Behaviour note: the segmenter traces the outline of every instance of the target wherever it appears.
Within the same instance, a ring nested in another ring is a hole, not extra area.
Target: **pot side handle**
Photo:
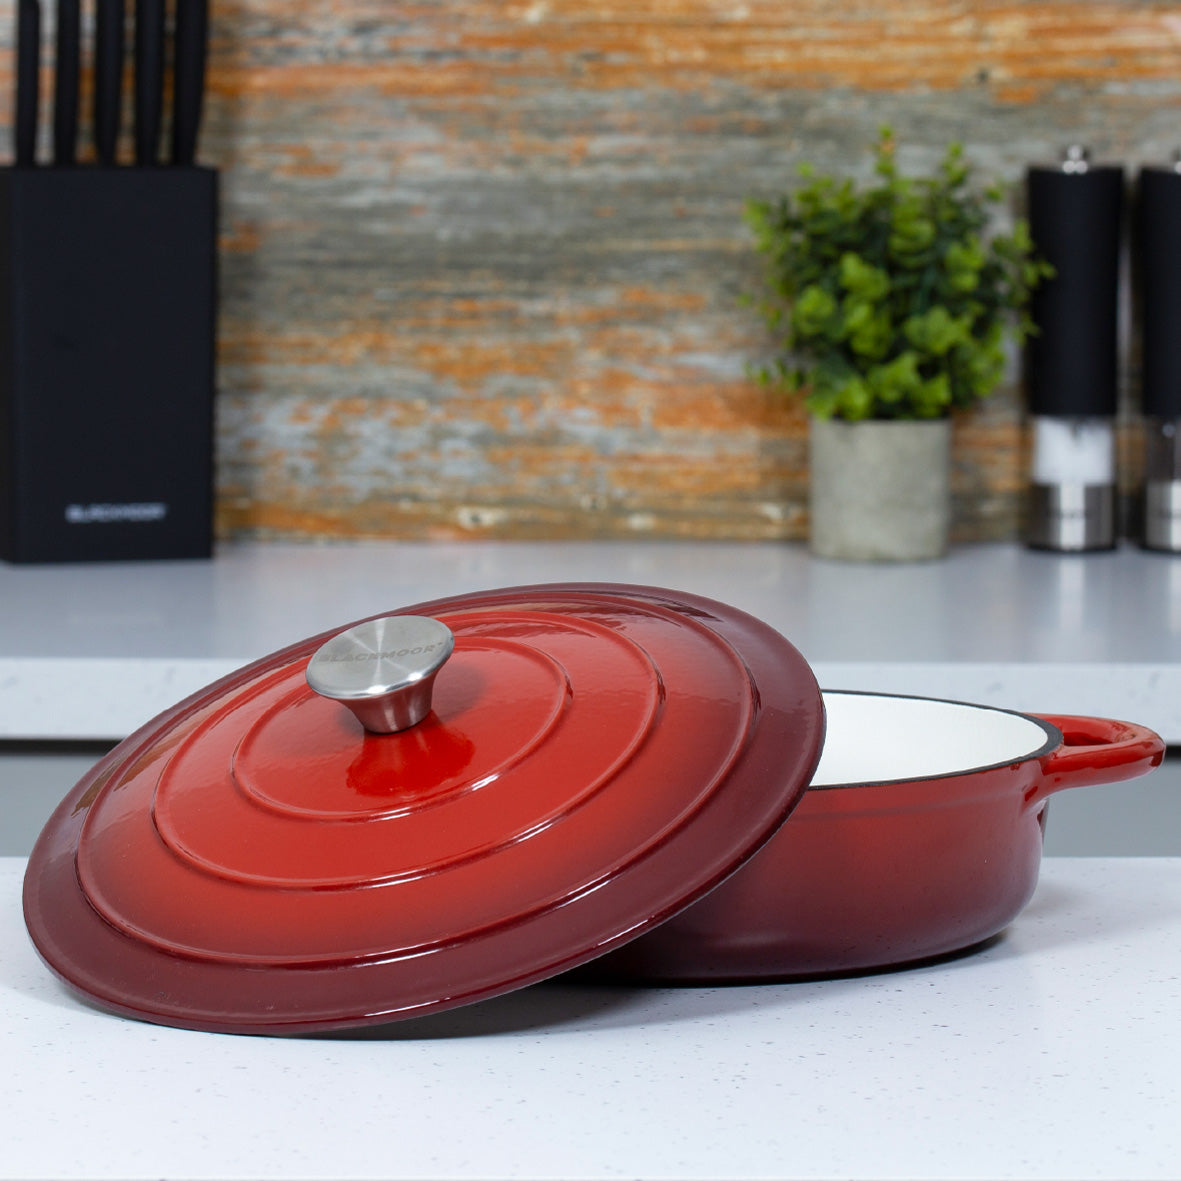
[[[1160,765],[1164,758],[1165,742],[1153,731],[1138,724],[1110,719],[1082,716],[1041,714],[1037,715],[1063,732],[1064,744],[1044,759],[1042,781],[1027,795],[1028,803],[1035,803],[1058,791],[1073,787],[1101,784],[1132,779],[1143,775]]]

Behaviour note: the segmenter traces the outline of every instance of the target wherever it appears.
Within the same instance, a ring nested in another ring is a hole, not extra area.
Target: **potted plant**
[[[759,251],[767,257],[766,293],[757,305],[776,338],[778,355],[757,371],[762,380],[800,395],[810,416],[812,551],[821,556],[863,560],[932,558],[946,552],[950,510],[950,420],[953,412],[972,405],[998,387],[1006,364],[1005,337],[1023,338],[1032,328],[1027,309],[1032,290],[1051,269],[1033,256],[1027,224],[1019,219],[1008,234],[990,232],[990,206],[1003,198],[998,188],[975,189],[960,144],[951,144],[934,176],[914,178],[899,173],[892,133],[884,128],[876,146],[874,180],[865,187],[802,167],[802,186],[774,202],[749,202],[746,213]]]

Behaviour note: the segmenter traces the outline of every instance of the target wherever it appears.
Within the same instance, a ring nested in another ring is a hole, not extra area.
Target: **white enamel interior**
[[[1023,716],[978,706],[927,699],[825,691],[823,697],[828,721],[823,752],[812,786],[936,777],[1020,761],[1044,749],[1049,736],[1039,723]]]

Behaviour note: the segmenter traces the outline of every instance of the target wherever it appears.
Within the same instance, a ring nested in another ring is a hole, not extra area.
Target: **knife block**
[[[214,347],[216,312],[217,172],[201,167],[96,167],[0,169],[0,556],[11,562],[45,562],[201,558],[212,553]]]

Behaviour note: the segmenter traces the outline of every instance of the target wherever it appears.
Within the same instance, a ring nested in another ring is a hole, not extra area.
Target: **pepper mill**
[[[1139,174],[1136,226],[1137,281],[1142,320],[1142,412],[1144,420],[1145,471],[1142,544],[1148,549],[1181,553],[1181,343],[1176,326],[1181,322],[1181,151],[1170,167],[1145,167]]]
[[[1032,430],[1032,462],[1027,542],[1034,548],[1062,551],[1108,550],[1116,544],[1116,503],[1115,422],[1117,386],[1119,268],[1122,228],[1124,177],[1122,166],[1093,166],[1086,148],[1071,146],[1057,167],[1032,167],[1028,173],[1029,223],[1035,249],[1056,271],[1034,293],[1030,312],[1038,331],[1030,338],[1027,355],[1027,391]]]

